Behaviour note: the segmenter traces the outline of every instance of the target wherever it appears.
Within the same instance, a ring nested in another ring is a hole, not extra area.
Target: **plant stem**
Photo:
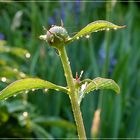
[[[59,53],[63,66],[64,70],[67,83],[67,84],[69,88],[69,95],[71,103],[74,116],[77,128],[79,139],[86,140],[85,128],[84,127],[82,116],[80,109],[80,104],[79,106],[77,97],[76,93],[77,95],[75,88],[74,82],[71,70],[70,63],[68,59],[68,57],[64,46],[59,48]]]

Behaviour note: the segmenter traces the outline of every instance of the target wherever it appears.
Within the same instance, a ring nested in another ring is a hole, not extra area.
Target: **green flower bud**
[[[65,42],[70,38],[68,34],[68,33],[64,27],[58,26],[53,26],[47,31],[46,35],[42,35],[41,34],[40,39],[46,40],[50,46],[57,48],[59,48],[63,46],[65,46]]]

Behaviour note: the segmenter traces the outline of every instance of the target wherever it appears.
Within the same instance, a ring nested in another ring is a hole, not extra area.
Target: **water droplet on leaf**
[[[29,91],[27,90],[25,91],[26,95]]]
[[[47,92],[49,90],[46,88],[45,87],[44,92]]]
[[[1,80],[2,82],[6,82],[7,80],[7,78],[6,77],[2,77]]]
[[[86,35],[87,40],[90,36],[91,35]]]
[[[79,38],[80,37],[76,37],[77,41]]]
[[[26,58],[30,58],[31,56],[31,54],[30,53],[26,53],[25,56]]]
[[[54,89],[57,91],[59,91],[59,89]]]
[[[35,91],[35,89],[32,89],[32,91]]]
[[[111,29],[107,28],[106,31],[109,31]]]
[[[28,117],[28,112],[23,112],[23,116],[26,117]]]

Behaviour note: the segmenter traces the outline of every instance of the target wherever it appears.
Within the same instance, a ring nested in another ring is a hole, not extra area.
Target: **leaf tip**
[[[121,28],[126,28],[128,26],[124,25],[123,26],[119,26],[121,30]]]

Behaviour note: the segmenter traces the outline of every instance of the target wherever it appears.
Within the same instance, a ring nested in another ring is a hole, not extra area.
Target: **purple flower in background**
[[[104,48],[102,47],[99,51],[99,55],[102,63],[103,62],[104,64],[104,60],[106,56]]]
[[[55,25],[56,23],[56,19],[53,17],[49,17],[48,20],[48,24],[51,25]]]
[[[115,66],[117,63],[116,57],[115,59],[113,55],[111,52],[109,58],[110,60],[109,69],[108,73],[109,71],[109,75],[111,75],[113,71]],[[103,47],[101,47],[101,49],[99,51],[99,59],[100,57],[99,62],[101,66],[104,65],[106,57],[106,55],[105,51]]]
[[[4,34],[2,33],[0,33],[0,40],[4,40],[5,38]]]
[[[66,3],[62,3],[61,6],[61,18],[64,22],[66,15],[65,11]]]
[[[79,22],[79,16],[80,12],[81,2],[80,0],[76,0],[75,2],[74,9],[76,20],[76,24],[80,23]]]
[[[112,74],[116,64],[117,64],[117,60],[115,58],[111,57],[110,60],[111,58],[109,68],[109,75],[111,75]]]

